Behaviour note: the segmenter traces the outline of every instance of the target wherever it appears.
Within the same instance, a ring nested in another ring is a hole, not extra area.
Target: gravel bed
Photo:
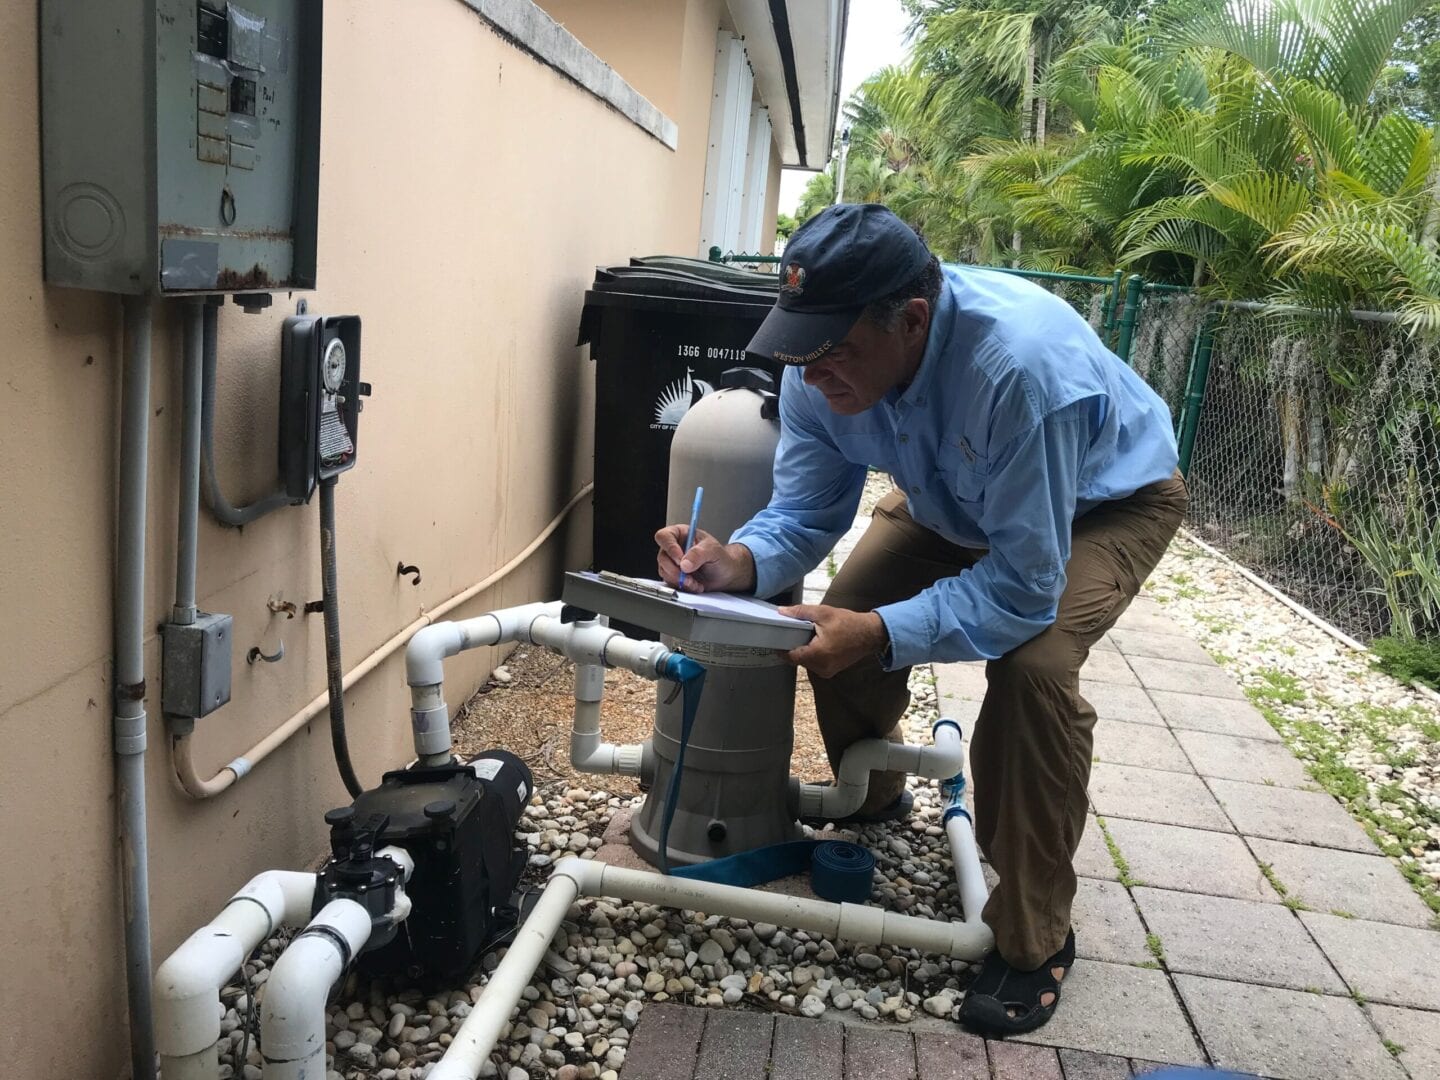
[[[675,1001],[704,1007],[756,1009],[810,1017],[851,1015],[869,1021],[900,1024],[953,1015],[973,974],[969,963],[907,950],[850,946],[801,931],[649,905],[583,899],[574,905],[481,1076],[518,1080],[618,1080],[630,1036],[647,1002]],[[547,651],[521,648],[509,656],[453,722],[456,750],[464,755],[499,746],[519,754],[533,769],[537,789],[518,829],[531,854],[523,885],[542,888],[552,862],[567,855],[593,857],[614,814],[640,805],[639,789],[632,778],[576,774],[569,768],[568,751],[573,705],[573,666]],[[446,1048],[504,954],[503,947],[485,956],[477,972],[460,986],[419,988],[350,975],[329,1008],[327,1080],[421,1080]],[[935,783],[911,777],[916,809],[907,822],[840,833],[871,849],[877,860],[870,903],[945,922],[962,916]],[[250,984],[229,986],[222,993],[221,1077],[260,1080],[260,1056],[252,1034],[244,1060],[246,1015],[283,943],[279,937],[264,943],[245,968]],[[607,672],[601,727],[608,741],[633,742],[649,737],[656,685],[627,672]],[[792,773],[808,781],[830,778],[807,680],[798,680]],[[937,714],[934,672],[919,665],[911,675],[912,703],[903,721],[907,740],[927,744]],[[841,546],[847,552],[879,498],[893,486],[887,476],[871,473],[862,497],[857,527]]]
[[[969,964],[915,951],[851,946],[799,931],[693,912],[585,898],[574,906],[498,1046],[486,1075],[513,1080],[617,1080],[631,1033],[647,1001],[676,1001],[699,1006],[756,1009],[813,1017],[852,1014],[870,1021],[905,1024],[924,1016],[951,1017],[973,975]],[[329,1010],[330,1070],[325,1080],[421,1080],[483,992],[486,974],[504,957],[503,948],[484,957],[480,971],[460,986],[422,989],[350,975]],[[878,859],[870,903],[946,922],[960,917],[958,894],[941,821],[938,790],[932,782],[911,778],[917,806],[908,822],[844,833],[870,849]],[[592,857],[613,814],[639,804],[639,795],[609,791],[599,783],[607,777],[541,779],[519,827],[531,855],[525,883],[539,889],[553,860],[568,854]],[[485,732],[471,731],[459,743],[506,745],[480,715],[507,713],[526,720],[534,747],[569,732],[569,684],[560,666],[530,654],[513,659],[467,712]],[[258,1080],[260,1057],[252,1034],[246,1059],[238,1060],[251,996],[259,993],[282,942],[272,938],[246,966],[251,986],[231,985],[222,994],[221,1076]],[[911,675],[912,705],[904,720],[908,739],[928,743],[937,712],[933,673],[923,666]],[[543,701],[551,683],[564,686],[564,708]]]
[[[1432,909],[1440,913],[1440,706],[1435,699],[1374,668],[1370,654],[1355,651],[1303,618],[1241,575],[1229,561],[1214,557],[1182,536],[1176,540],[1145,588],[1173,618],[1238,679],[1249,698],[1304,763],[1315,782],[1338,798],[1366,829]]]

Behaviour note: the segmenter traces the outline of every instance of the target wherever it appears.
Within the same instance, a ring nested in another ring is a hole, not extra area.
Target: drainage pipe
[[[218,1074],[218,1041],[221,1031],[217,1001],[221,989],[254,949],[278,928],[303,926],[310,916],[315,880],[313,873],[270,870],[255,877],[236,893],[210,923],[195,932],[169,956],[156,972],[156,1041],[163,1080],[213,1080]]]
[[[835,785],[799,784],[798,815],[802,820],[839,820],[857,811],[865,801],[872,771],[897,771],[932,779],[947,779],[963,771],[964,753],[959,724],[951,718],[940,718],[932,729],[933,746],[927,747],[904,743],[893,743],[883,739],[863,739],[853,744],[843,753]]]
[[[259,741],[207,779],[196,770],[193,758],[191,733],[172,734],[172,762],[178,784],[186,794],[197,799],[211,798],[228,789],[286,741],[327,709],[329,697],[328,691],[318,696]],[[347,691],[410,641],[418,632],[498,583],[518,568],[553,535],[572,509],[593,492],[593,482],[582,487],[531,542],[498,570],[445,601],[432,611],[423,614],[371,653],[343,677],[342,689]]]
[[[125,349],[121,415],[119,480],[113,614],[114,666],[113,743],[123,901],[130,1046],[133,1080],[145,1080],[155,1075],[148,875],[148,853],[144,775],[147,721],[144,659],[145,619],[145,552],[151,359],[151,299],[147,294],[123,299]]]
[[[292,941],[271,970],[261,1004],[261,1040],[264,1080],[317,1080],[326,1074],[325,1008],[328,992],[371,936],[372,921],[366,908],[353,900],[341,899],[330,901]]]
[[[787,926],[855,942],[883,944],[978,961],[993,945],[993,934],[982,924],[934,921],[850,903],[834,903],[628,869],[572,856],[558,863],[537,906],[520,929],[509,951],[489,980],[479,1002],[456,1031],[448,1051],[428,1075],[428,1080],[475,1080],[572,902],[579,896],[603,896]]]

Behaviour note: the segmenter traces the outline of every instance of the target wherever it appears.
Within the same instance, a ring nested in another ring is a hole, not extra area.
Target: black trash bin
[[[693,403],[719,386],[722,372],[740,366],[759,366],[771,372],[778,390],[783,364],[746,356],[746,346],[778,295],[775,278],[696,260],[662,257],[633,260],[631,265],[600,268],[586,295],[578,344],[589,344],[596,371],[593,555],[595,568],[636,576],[656,576],[654,533],[665,524],[669,452],[674,429]]]

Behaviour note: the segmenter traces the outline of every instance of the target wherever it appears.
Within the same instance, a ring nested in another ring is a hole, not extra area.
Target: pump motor
[[[333,855],[320,874],[321,882],[358,880],[366,868],[347,868],[344,861],[357,856],[351,835],[355,822],[376,822],[375,838],[358,853],[369,859],[371,851],[390,844],[406,849],[416,868],[405,889],[414,908],[390,941],[360,956],[358,966],[371,975],[403,975],[424,981],[461,977],[470,971],[490,941],[513,925],[516,917],[510,898],[526,863],[527,851],[514,843],[519,819],[533,792],[533,776],[523,761],[505,750],[488,750],[466,761],[437,766],[417,766],[384,774],[381,784],[357,797],[347,813],[331,811]]]

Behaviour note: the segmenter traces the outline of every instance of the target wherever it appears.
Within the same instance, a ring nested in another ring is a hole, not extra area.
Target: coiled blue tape
[[[811,856],[811,872],[812,886],[817,895],[830,901],[862,903],[869,899],[876,861],[874,855],[866,848],[844,841],[818,842]]]
[[[810,870],[812,887],[817,895],[828,901],[862,903],[869,898],[876,861],[873,854],[862,846],[842,841],[801,840],[771,845],[689,866],[671,869],[672,876],[744,887],[750,887]]]

